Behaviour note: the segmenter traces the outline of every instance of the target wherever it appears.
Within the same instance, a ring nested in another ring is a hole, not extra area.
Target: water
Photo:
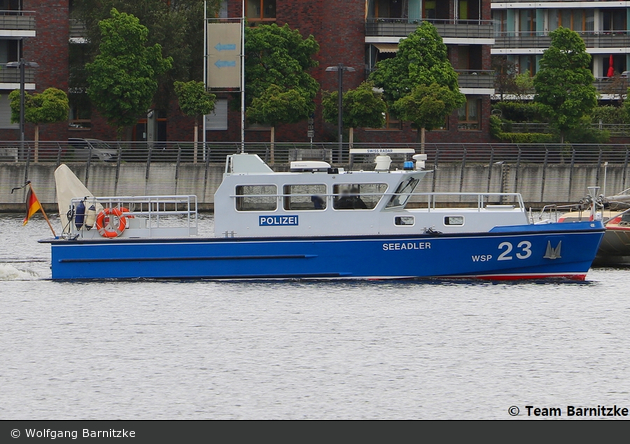
[[[516,405],[526,419],[526,406],[551,407],[613,405],[630,407],[628,371],[630,340],[625,331],[630,319],[630,302],[626,290],[630,269],[594,269],[585,283],[328,282],[128,282],[64,283],[49,281],[49,245],[34,242],[50,234],[39,214],[24,228],[19,217],[0,216],[0,233],[3,239],[0,255],[0,419],[510,419],[508,408]],[[209,234],[212,220],[208,216],[201,220],[202,233]]]

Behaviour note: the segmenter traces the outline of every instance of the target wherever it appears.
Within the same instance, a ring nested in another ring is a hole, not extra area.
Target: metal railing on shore
[[[241,152],[242,144],[238,142],[198,142],[196,149],[193,142],[159,142],[101,141],[89,147],[74,145],[68,142],[44,141],[37,142],[26,141],[22,148],[19,141],[0,141],[0,162],[84,163],[91,164],[142,163],[147,164],[165,162],[181,164],[188,163],[224,163],[227,155]],[[628,160],[630,144],[573,144],[539,143],[518,144],[497,142],[499,143],[426,143],[424,149],[430,161],[480,163],[484,164],[493,161],[532,163],[559,163],[574,162],[586,164],[594,164],[605,161],[624,165]],[[244,152],[258,155],[267,163],[278,165],[288,165],[290,161],[309,160],[321,160],[340,165],[347,164],[350,160],[348,156],[349,144],[344,142],[342,157],[338,157],[338,142],[277,142],[273,144],[266,142],[245,142]],[[412,148],[419,154],[422,146],[416,143],[354,143],[351,148],[385,149]],[[374,155],[358,155],[355,162],[367,156],[371,159]]]

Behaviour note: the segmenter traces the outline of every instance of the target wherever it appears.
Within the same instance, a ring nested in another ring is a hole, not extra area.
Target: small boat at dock
[[[606,197],[600,196],[594,200],[598,209],[599,215],[606,229],[593,264],[595,266],[605,266],[630,265],[630,189],[626,189],[619,194]],[[591,219],[590,212],[584,212],[583,208],[591,206],[590,197],[585,197],[582,202],[571,207],[569,211],[560,215],[558,222],[566,222],[585,221]]]
[[[374,170],[346,171],[321,161],[292,162],[289,171],[276,172],[255,154],[236,154],[228,156],[222,182],[215,193],[214,236],[199,236],[196,196],[130,196],[94,197],[63,164],[56,172],[59,208],[64,233],[56,238],[40,240],[51,245],[52,280],[126,279],[383,279],[449,278],[508,280],[554,278],[584,280],[599,247],[605,228],[600,220],[588,220],[571,223],[535,223],[527,212],[520,193],[445,193],[415,192],[430,171],[425,170],[426,155],[415,155],[399,169],[392,168],[388,149],[376,155]]]

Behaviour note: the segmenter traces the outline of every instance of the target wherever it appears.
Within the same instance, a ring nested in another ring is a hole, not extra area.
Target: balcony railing
[[[490,70],[456,70],[458,74],[458,84],[460,88],[476,88],[493,89],[495,80],[494,71]]]
[[[70,19],[70,23],[69,38],[72,39],[87,39],[87,30],[84,22],[80,20],[76,19]]]
[[[495,33],[495,48],[549,48],[551,41],[548,32],[527,31],[519,32],[499,32]],[[603,48],[628,47],[630,44],[630,31],[580,31],[578,33],[584,41],[587,48]]]
[[[11,83],[20,84],[20,70],[16,68],[8,67],[4,64],[0,64],[0,83]],[[25,68],[25,83],[33,83],[35,78],[35,71],[31,68]]]
[[[36,29],[35,22],[35,11],[4,10],[0,10],[0,30],[25,31],[33,31]]]
[[[494,33],[493,21],[483,20],[466,20],[444,19],[419,20],[400,18],[375,18],[366,20],[366,36],[406,37],[417,29],[423,21],[429,21],[435,25],[440,36],[444,38],[481,38],[494,39]]]
[[[547,123],[531,122],[518,122],[510,124],[512,133],[551,133],[554,129]],[[611,136],[616,137],[627,137],[630,132],[630,125],[626,124],[603,124],[593,123],[589,126],[593,129],[596,129],[608,131]]]
[[[627,89],[630,85],[627,78],[619,77],[614,77],[610,78],[606,77],[596,77],[593,84],[598,92],[601,94],[617,95],[621,95],[625,97],[627,93]],[[522,91],[522,95],[529,95],[533,96],[536,90],[532,88],[527,90]],[[509,96],[511,93],[504,92],[504,94]],[[460,85],[461,87],[461,80]]]

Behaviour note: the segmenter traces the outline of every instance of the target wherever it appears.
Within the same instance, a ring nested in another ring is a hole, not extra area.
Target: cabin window
[[[277,189],[276,185],[245,185],[245,186],[236,186],[236,207],[237,211],[275,211],[277,208]]]
[[[404,207],[414,191],[416,187],[420,181],[420,179],[413,177],[411,177],[406,180],[400,183],[395,193],[391,197],[389,201],[386,206],[386,208],[399,207]]]
[[[459,226],[464,225],[464,217],[462,216],[448,216],[444,218],[444,225],[449,226]]]
[[[387,184],[372,183],[370,184],[341,184],[335,185],[333,189],[334,199],[334,209],[339,210],[374,209],[378,204],[387,189]]]
[[[413,226],[415,223],[415,217],[411,216],[396,216],[394,220],[396,226]]]
[[[288,211],[303,210],[325,210],[327,205],[326,190],[326,185],[322,184],[317,184],[313,185],[284,185],[284,209]]]

